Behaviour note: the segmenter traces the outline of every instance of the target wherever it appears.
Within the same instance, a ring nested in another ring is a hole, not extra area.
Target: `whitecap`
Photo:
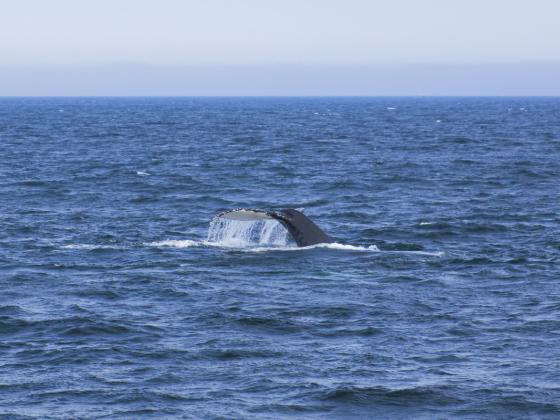
[[[230,239],[218,242],[213,241],[179,240],[170,240],[166,240],[143,243],[144,246],[163,248],[179,248],[209,247],[246,252],[270,252],[303,251],[317,249],[326,249],[338,251],[369,252],[388,254],[394,254],[415,255],[441,257],[445,252],[413,251],[387,251],[381,250],[375,245],[360,246],[356,245],[337,243],[322,243],[309,246],[299,247],[295,245],[273,246],[265,246],[257,244],[249,244],[245,241],[241,240]]]
[[[167,239],[167,240],[148,242],[143,243],[142,245],[151,247],[164,248],[181,248],[204,247],[213,247],[231,249],[247,249],[251,247],[245,241],[232,239],[218,242],[210,241],[199,241],[186,239],[184,240],[175,240]]]
[[[428,251],[382,251],[380,252],[395,254],[399,254],[416,255],[425,256],[442,257],[446,253],[442,251],[433,251],[435,252]]]
[[[365,252],[363,251],[370,252],[378,252],[379,248],[375,245],[363,246],[357,246],[353,245],[334,242],[335,243],[323,243],[314,245],[310,247],[321,248],[333,249],[337,250],[360,251]]]
[[[188,240],[162,240],[164,241],[159,241],[144,243],[145,246],[158,247],[186,248],[194,247],[204,245],[204,243],[200,241]]]
[[[136,171],[136,174],[140,176],[149,176],[150,174],[148,172],[142,171]]]
[[[379,248],[375,245],[363,246],[358,246],[338,243],[322,243],[308,246],[300,247],[295,246],[273,247],[254,247],[246,248],[247,251],[252,252],[279,251],[298,251],[316,249],[320,248],[336,250],[352,251],[365,252],[379,252]]]
[[[294,246],[278,247],[248,247],[241,249],[246,252],[257,252],[280,251],[302,251],[316,249],[326,249],[340,251],[365,252],[372,252],[382,254],[416,255],[420,256],[441,257],[446,253],[439,251],[432,252],[428,251],[390,251],[380,250],[376,245],[362,246],[338,243],[324,243],[301,247]]]
[[[86,250],[107,249],[119,249],[119,247],[115,245],[105,245],[85,244],[69,244],[61,247],[61,248],[66,249]]]

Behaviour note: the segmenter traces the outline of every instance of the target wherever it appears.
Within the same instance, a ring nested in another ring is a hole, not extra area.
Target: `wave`
[[[164,240],[144,243],[145,246],[160,247],[182,248],[199,247],[213,247],[244,250],[255,252],[272,251],[298,251],[322,248],[337,250],[360,251],[379,251],[376,245],[362,246],[356,246],[347,244],[335,243],[329,243],[319,244],[303,247],[298,247],[294,245],[276,246],[263,246],[256,243],[250,243],[240,240],[228,240],[216,242],[212,241],[178,240]]]
[[[304,247],[290,246],[278,247],[268,246],[264,247],[262,246],[248,247],[247,250],[253,252],[280,251],[302,251],[316,249],[324,249],[339,250],[348,251],[371,252],[380,252],[376,245],[362,246],[358,246],[346,244],[336,243],[322,243]]]
[[[281,251],[302,251],[316,249],[326,249],[343,251],[366,252],[371,252],[387,254],[405,254],[441,257],[446,253],[440,251],[434,252],[411,250],[413,251],[401,250],[394,251],[390,250],[381,250],[376,245],[362,246],[337,243],[323,243],[304,247],[252,247],[246,248],[247,251],[252,252]]]
[[[356,245],[337,243],[324,243],[303,247],[298,247],[294,245],[278,246],[264,246],[257,244],[253,244],[242,241],[229,240],[220,242],[188,240],[163,240],[144,243],[144,246],[163,248],[179,248],[206,247],[211,247],[249,252],[271,252],[278,251],[282,252],[291,251],[304,251],[318,249],[324,249],[340,251],[367,252],[371,252],[389,254],[402,254],[419,255],[441,257],[445,253],[440,251],[434,252],[410,250],[381,250],[375,245]]]
[[[326,393],[322,398],[326,400],[364,405],[384,403],[396,404],[425,403],[430,402],[440,404],[452,404],[460,401],[452,395],[453,388],[449,386],[443,386],[422,386],[406,388],[397,388],[393,389],[382,386],[365,387],[353,386],[346,386],[334,388]]]
[[[181,240],[175,239],[166,239],[166,240],[146,242],[139,244],[119,245],[97,244],[69,244],[61,246],[60,249],[71,250],[91,251],[110,250],[123,250],[137,247],[138,246],[160,248],[172,248],[176,249],[197,248],[218,248],[226,250],[261,253],[264,252],[302,252],[319,249],[323,249],[335,251],[360,252],[364,253],[403,254],[442,257],[445,253],[440,251],[432,252],[417,250],[389,250],[379,249],[375,244],[367,245],[355,245],[339,243],[324,243],[301,247],[294,245],[263,245],[256,243],[252,243],[241,240],[231,239],[220,241],[197,240],[185,239]]]
[[[156,247],[161,248],[169,247],[174,248],[187,248],[199,246],[204,246],[205,241],[183,240],[162,240],[164,241],[159,241],[143,243],[144,246]]]
[[[115,245],[104,245],[98,244],[100,245],[90,244],[67,244],[69,245],[64,245],[60,248],[64,249],[85,250],[92,250],[113,249],[121,249],[122,247]]]

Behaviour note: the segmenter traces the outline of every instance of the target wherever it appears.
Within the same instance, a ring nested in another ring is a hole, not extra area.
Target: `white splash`
[[[136,174],[140,176],[149,176],[150,174],[148,172],[144,171],[136,171]]]
[[[104,245],[84,244],[70,244],[60,247],[64,249],[86,250],[107,249],[120,249],[120,247],[115,245]]]
[[[357,251],[376,252],[380,251],[376,245],[362,246],[357,246],[348,244],[344,244],[333,242],[335,243],[325,243],[314,245],[314,247],[319,248],[324,248],[342,250]]]
[[[143,244],[147,246],[160,247],[184,248],[200,246],[204,245],[204,242],[191,240],[162,240],[164,241],[158,241],[145,243]]]
[[[276,220],[270,219],[240,220],[220,217],[216,217],[211,221],[208,232],[207,240],[176,240],[170,239],[146,243],[142,245],[163,248],[167,247],[172,248],[211,247],[226,248],[250,252],[285,251],[303,251],[317,249],[325,249],[341,251],[418,255],[439,257],[445,254],[441,252],[407,251],[382,251],[375,245],[366,245],[362,246],[338,243],[322,243],[304,247],[297,247],[288,232],[281,223]]]
[[[316,249],[325,249],[339,251],[392,254],[411,255],[440,257],[446,254],[443,252],[407,251],[384,251],[379,249],[376,245],[362,246],[338,243],[323,243],[302,247],[298,247],[292,244],[286,243],[282,244],[280,239],[275,243],[273,242],[247,242],[244,235],[238,236],[232,234],[232,232],[238,233],[243,232],[247,232],[250,228],[242,229],[237,228],[229,231],[230,235],[224,235],[229,239],[224,239],[220,241],[209,240],[205,241],[185,240],[165,240],[145,243],[142,245],[151,247],[164,248],[182,248],[205,247],[215,247],[225,249],[231,248],[247,252],[259,252],[279,251],[283,252],[288,251],[298,251],[298,252]],[[262,235],[266,241],[267,233]],[[220,234],[216,236],[224,236]]]
[[[323,243],[302,247],[289,246],[285,247],[268,247],[258,246],[260,247],[247,248],[247,252],[262,252],[274,250],[285,251],[299,251],[310,250],[320,248],[335,250],[351,251],[364,252],[380,252],[377,246],[373,245],[365,246],[356,246],[347,244],[335,243]]]
[[[236,220],[217,217],[211,221],[208,233],[207,243],[211,244],[213,243],[222,246],[239,247],[256,246],[267,246],[284,247],[289,244],[289,235],[287,230],[276,220]]]

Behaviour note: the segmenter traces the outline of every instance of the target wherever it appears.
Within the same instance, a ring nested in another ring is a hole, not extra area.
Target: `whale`
[[[332,243],[336,240],[330,236],[318,227],[315,223],[302,213],[296,209],[269,210],[265,210],[245,208],[236,209],[225,211],[216,215],[215,217],[232,220],[245,221],[268,220],[276,220],[282,224],[293,238],[299,248],[323,243]]]

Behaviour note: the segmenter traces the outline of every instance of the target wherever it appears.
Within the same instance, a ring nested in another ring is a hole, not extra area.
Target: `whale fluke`
[[[324,232],[312,221],[302,213],[294,209],[285,209],[277,211],[269,211],[263,210],[242,208],[223,212],[215,216],[227,219],[244,221],[273,219],[279,221],[288,231],[299,247],[308,246],[323,243],[331,243],[336,241]]]

